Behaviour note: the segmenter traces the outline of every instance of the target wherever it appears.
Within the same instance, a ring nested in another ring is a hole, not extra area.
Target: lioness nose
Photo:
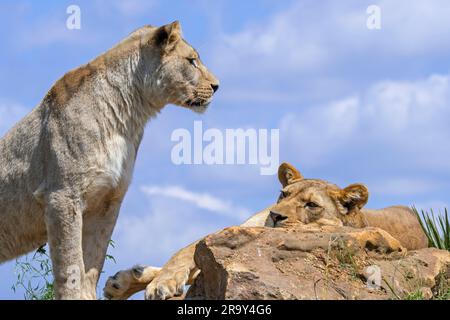
[[[275,223],[288,219],[286,218],[288,217],[281,214],[276,212],[270,211],[270,217],[273,221]]]
[[[214,92],[216,92],[218,90],[219,86],[218,84],[211,84],[211,86]]]

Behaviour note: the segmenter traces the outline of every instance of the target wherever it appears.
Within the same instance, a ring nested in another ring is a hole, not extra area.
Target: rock
[[[402,247],[398,241],[382,230],[376,228],[358,229],[347,227],[300,225],[290,229],[272,228],[253,228],[231,227],[206,237],[196,246],[195,261],[202,271],[186,295],[186,299],[384,299],[399,299],[414,298],[430,299],[450,288],[450,252],[431,248],[408,252]]]

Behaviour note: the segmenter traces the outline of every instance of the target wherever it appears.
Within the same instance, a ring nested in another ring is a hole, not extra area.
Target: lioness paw
[[[376,227],[368,227],[363,229],[359,229],[358,231],[352,233],[352,235],[359,243],[362,248],[368,249],[372,251],[376,251],[385,253],[400,252],[406,253],[406,249],[402,245],[399,240],[396,239],[390,234],[388,232]]]
[[[144,289],[147,284],[153,279],[160,269],[158,268],[137,265],[130,269],[117,272],[114,276],[109,277],[107,281],[103,290],[105,298],[111,300],[121,300],[128,299],[132,295],[137,292]]]
[[[172,278],[168,274],[164,274],[160,277],[156,277],[146,288],[145,298],[148,300],[164,300],[172,298],[177,296],[181,296],[184,292],[185,286],[189,278],[189,271],[180,271],[175,274]]]

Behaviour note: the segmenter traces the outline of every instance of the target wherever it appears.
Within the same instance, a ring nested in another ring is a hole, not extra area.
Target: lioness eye
[[[195,67],[196,69],[198,66],[196,58],[187,58],[187,59],[191,65]]]
[[[276,202],[280,202],[280,201],[288,196],[288,193],[282,190],[281,189],[280,194],[278,198],[278,201]]]
[[[310,208],[318,208],[319,206],[317,203],[313,202],[310,202],[306,203],[305,207]]]

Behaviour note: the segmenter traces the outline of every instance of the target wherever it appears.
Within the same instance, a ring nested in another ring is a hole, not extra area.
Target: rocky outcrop
[[[364,229],[354,229],[347,227],[318,226],[304,225],[290,229],[266,228],[250,228],[232,227],[208,236],[196,246],[195,261],[202,271],[186,295],[186,299],[372,299],[445,298],[450,289],[450,252],[430,248],[407,252],[398,241],[382,230],[374,228]]]

